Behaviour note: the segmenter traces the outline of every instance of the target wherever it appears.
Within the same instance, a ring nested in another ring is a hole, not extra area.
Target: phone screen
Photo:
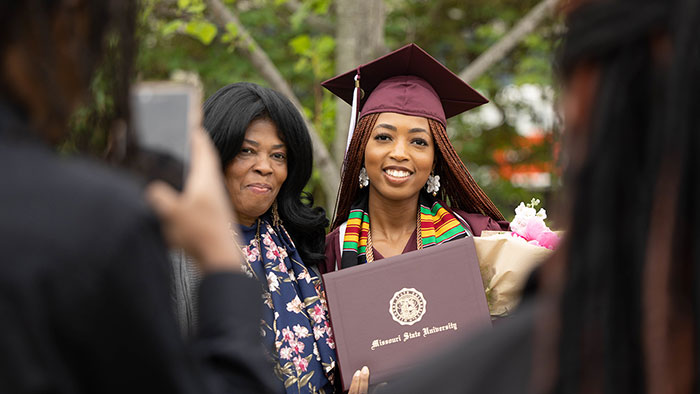
[[[190,131],[201,124],[201,94],[197,88],[191,85],[173,82],[146,82],[138,84],[131,89],[131,105],[133,125],[138,144],[142,154],[149,156],[149,167],[163,167],[148,169],[153,173],[166,170],[170,172],[176,163],[181,168],[179,178],[184,178],[190,154],[189,139]]]

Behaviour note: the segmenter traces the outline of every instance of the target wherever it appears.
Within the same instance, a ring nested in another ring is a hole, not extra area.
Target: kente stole
[[[437,201],[421,196],[420,206],[422,244],[424,248],[429,247],[467,236],[469,233],[458,219]],[[341,267],[343,268],[366,263],[367,236],[370,228],[370,220],[365,197],[356,207],[352,207],[347,221],[342,247]]]

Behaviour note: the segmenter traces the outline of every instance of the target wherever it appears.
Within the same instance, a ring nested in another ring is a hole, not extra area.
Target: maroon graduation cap
[[[446,126],[446,119],[488,102],[484,97],[426,52],[416,45],[412,43],[350,71],[325,81],[321,84],[331,92],[353,106],[353,110],[348,145],[354,130],[356,116],[358,109],[361,117],[369,114],[383,112],[393,112],[414,116],[421,116],[434,119]]]

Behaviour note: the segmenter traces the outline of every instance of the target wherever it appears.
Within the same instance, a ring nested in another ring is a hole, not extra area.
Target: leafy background
[[[545,207],[553,206],[552,197],[559,184],[556,156],[559,140],[553,108],[556,97],[556,88],[551,69],[561,23],[552,17],[542,23],[511,52],[470,84],[492,101],[489,105],[449,120],[448,131],[453,143],[475,178],[509,220],[517,203],[536,197],[541,199]],[[200,80],[206,98],[224,85],[239,81],[249,81],[268,86],[255,67],[237,50],[241,34],[233,23],[219,29],[213,22],[206,3],[202,0],[144,0],[139,17],[139,48],[135,71],[139,80],[192,79]],[[289,0],[230,0],[223,2],[233,11],[291,86],[324,142],[330,146],[335,136],[335,99],[320,87],[320,82],[335,75],[335,2],[331,0],[294,0],[295,7],[290,7]],[[457,74],[508,32],[538,1],[524,0],[384,0],[385,13],[385,48],[394,49],[414,41]],[[61,146],[64,153],[81,152],[99,156],[106,150],[108,126],[99,120],[112,109],[108,86],[108,77],[100,72],[93,83],[93,101],[75,115],[71,137]],[[307,189],[313,193],[317,203],[329,207],[331,199],[321,189],[322,178],[316,171]],[[539,182],[522,182],[516,175],[530,172],[538,176]]]

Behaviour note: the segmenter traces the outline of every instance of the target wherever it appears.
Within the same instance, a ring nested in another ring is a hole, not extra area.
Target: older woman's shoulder
[[[506,221],[498,221],[488,216],[476,213],[471,213],[453,208],[453,211],[467,222],[475,236],[480,236],[483,231],[508,231],[509,229],[510,222]]]

